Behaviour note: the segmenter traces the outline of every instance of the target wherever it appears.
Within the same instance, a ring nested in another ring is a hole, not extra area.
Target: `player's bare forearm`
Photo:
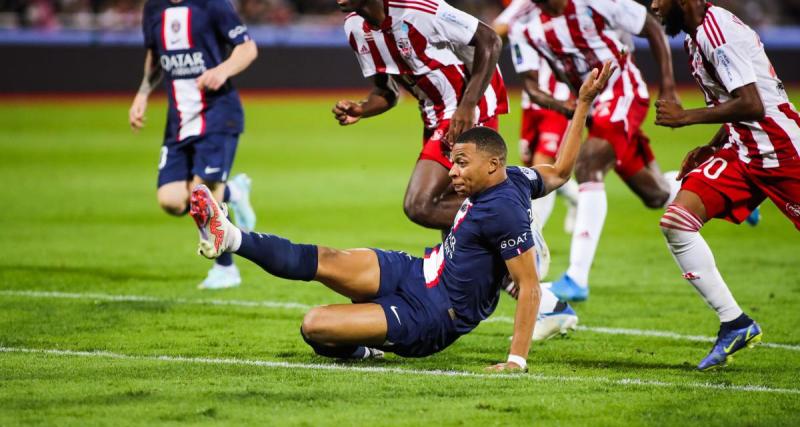
[[[757,88],[754,83],[737,89],[732,93],[733,97],[731,100],[711,107],[685,110],[679,103],[659,100],[656,104],[656,124],[673,128],[697,124],[721,124],[733,122],[754,121],[763,119],[765,112],[764,106]]]
[[[666,36],[661,26],[653,16],[648,14],[641,35],[647,39],[652,53],[659,67],[660,75],[660,99],[666,99],[677,100],[677,96],[674,78],[674,73],[672,63],[671,53]]]
[[[524,89],[534,103],[540,106],[557,112],[571,119],[574,112],[565,102],[557,100],[551,95],[541,90],[538,83],[538,71],[530,71],[520,75],[523,79]]]
[[[136,94],[147,96],[153,91],[160,82],[163,76],[161,66],[156,62],[156,58],[151,49],[148,49],[147,51],[143,69],[143,78],[139,88]]]
[[[256,44],[253,40],[249,40],[236,46],[232,51],[228,58],[218,66],[228,78],[232,77],[240,73],[249,67],[254,62],[258,55],[258,49]]]
[[[583,132],[590,107],[598,95],[605,87],[615,68],[610,62],[605,62],[601,70],[593,70],[584,82],[579,91],[575,111],[563,144],[553,165],[539,165],[535,166],[542,177],[546,193],[550,193],[565,184],[573,172],[583,136]]]
[[[541,292],[535,266],[535,249],[531,248],[522,254],[506,262],[510,275],[519,289],[514,321],[514,330],[509,354],[518,356],[527,359],[531,343],[533,331],[541,298]]]
[[[377,75],[374,80],[374,85],[372,90],[366,99],[360,102],[363,112],[361,116],[365,118],[375,116],[383,113],[393,108],[397,103],[399,92],[394,82],[387,75]]]
[[[466,108],[474,108],[478,103],[485,92],[490,82],[496,67],[502,47],[502,40],[493,29],[485,24],[480,23],[470,44],[475,47],[475,51],[474,56],[470,79],[465,90],[461,103]]]
[[[575,166],[583,137],[583,132],[591,103],[579,100],[574,111],[564,142],[553,165],[536,165],[535,167],[542,177],[546,193],[554,191],[562,186],[568,181],[571,176]]]

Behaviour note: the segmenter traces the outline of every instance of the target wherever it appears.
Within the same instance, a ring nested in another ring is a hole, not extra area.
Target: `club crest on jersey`
[[[173,20],[170,27],[173,33],[179,33],[180,29],[181,29],[181,24],[179,20]]]
[[[408,38],[402,38],[397,40],[397,46],[401,55],[405,58],[411,57],[413,53],[413,48],[411,43]]]

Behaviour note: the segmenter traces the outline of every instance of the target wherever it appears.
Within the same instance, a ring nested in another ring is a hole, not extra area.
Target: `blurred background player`
[[[574,108],[574,103],[567,103],[572,97],[569,87],[556,79],[546,62],[540,58],[533,48],[519,38],[523,35],[511,33],[510,29],[519,28],[528,20],[528,16],[537,7],[529,0],[515,0],[494,20],[495,31],[502,37],[508,37],[514,66],[524,85],[521,95],[522,117],[520,128],[519,152],[521,162],[526,166],[537,164],[552,164],[565,133]],[[558,189],[557,193],[565,197],[567,204],[567,214],[564,220],[564,229],[568,234],[573,231],[576,212],[578,189],[574,179],[570,179],[567,184]],[[531,202],[540,227],[544,227],[554,207],[556,193],[551,193],[545,197]],[[557,111],[540,104],[539,92],[543,92],[566,104],[553,106]]]
[[[243,131],[243,112],[239,96],[229,79],[247,68],[257,56],[257,48],[228,0],[150,0],[145,4],[142,22],[146,51],[143,80],[129,111],[129,122],[134,131],[144,127],[148,96],[164,75],[168,98],[168,115],[159,165],[157,198],[162,209],[171,215],[182,216],[188,212],[190,189],[199,183],[207,185],[219,201],[230,201],[238,224],[245,229],[253,229],[256,218],[249,201],[250,180],[244,173],[235,177],[226,185],[240,135]],[[241,283],[240,275],[230,255],[218,258],[199,288],[216,289],[237,286]]]
[[[654,0],[651,7],[661,18],[669,35],[674,36],[682,31],[686,33],[685,46],[690,59],[690,70],[705,96],[707,108],[686,110],[676,101],[658,101],[656,124],[673,128],[698,124],[723,124],[711,142],[690,152],[684,161],[678,178],[683,178],[681,190],[661,219],[660,224],[670,250],[684,275],[717,314],[721,323],[717,339],[711,351],[698,365],[698,369],[705,370],[726,365],[733,353],[761,340],[761,329],[738,305],[720,274],[710,248],[699,232],[706,222],[716,217],[740,224],[767,196],[800,230],[800,116],[788,98],[756,32],[727,10],[699,0]]]
[[[360,102],[341,100],[333,107],[333,113],[341,125],[351,125],[364,118],[384,113],[396,105],[400,85],[418,100],[424,126],[423,148],[410,179],[404,198],[404,212],[413,222],[426,227],[447,231],[463,201],[452,189],[448,171],[452,165],[449,156],[449,146],[463,132],[477,125],[498,129],[498,115],[508,113],[507,93],[496,65],[501,49],[501,41],[491,28],[474,17],[440,0],[339,0],[337,4],[346,15],[344,27],[349,43],[354,51],[365,77],[372,77],[374,88],[367,98]]]
[[[589,137],[581,149],[576,169],[579,191],[576,221],[571,243],[570,264],[565,274],[552,284],[551,290],[562,299],[576,301],[588,299],[589,273],[607,213],[607,201],[604,184],[605,175],[613,168],[633,192],[650,208],[661,208],[669,202],[677,191],[676,181],[662,176],[641,126],[649,107],[648,89],[620,33],[623,32],[646,37],[660,70],[660,96],[664,99],[676,100],[670,51],[660,25],[647,11],[645,7],[632,0],[534,0],[537,6],[521,30],[522,38],[546,60],[559,78],[571,86],[573,93],[587,74],[606,60],[612,60],[617,68],[606,89],[593,104],[590,118]],[[570,106],[540,91],[541,102],[551,108],[566,109]]]
[[[558,309],[554,298],[548,303],[541,299],[535,264],[536,249],[530,226],[530,200],[553,191],[569,179],[576,160],[590,104],[607,82],[612,70],[611,62],[605,62],[602,72],[595,70],[581,87],[575,117],[557,161],[552,165],[538,165],[533,168],[506,167],[507,148],[500,134],[486,127],[476,127],[461,134],[453,146],[453,165],[449,173],[455,192],[465,199],[442,243],[427,250],[424,260],[401,252],[372,249],[339,250],[315,245],[295,244],[276,235],[243,232],[228,221],[224,212],[206,186],[198,186],[192,191],[191,212],[200,232],[199,254],[212,258],[231,251],[254,262],[270,274],[287,279],[319,282],[354,302],[316,307],[306,314],[301,327],[301,335],[317,354],[328,357],[352,359],[379,357],[387,350],[406,357],[423,357],[439,352],[476,327],[493,313],[498,303],[504,277],[509,275],[519,289],[514,322],[514,330],[507,362],[491,366],[493,370],[525,370],[537,311]]]

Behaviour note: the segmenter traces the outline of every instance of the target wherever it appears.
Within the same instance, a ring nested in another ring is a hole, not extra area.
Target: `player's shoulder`
[[[755,40],[755,38],[750,37],[752,30],[742,21],[738,17],[728,10],[718,6],[708,5],[702,25],[697,29],[696,42],[705,50],[715,50],[724,45],[734,42],[738,42],[750,40]]]
[[[345,16],[343,24],[345,30],[347,34],[358,33],[363,32],[363,28],[364,20],[361,16],[354,12],[352,12]]]

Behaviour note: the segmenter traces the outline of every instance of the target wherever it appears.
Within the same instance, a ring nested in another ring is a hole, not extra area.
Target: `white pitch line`
[[[530,380],[544,382],[568,382],[630,386],[673,388],[706,389],[739,392],[758,392],[778,394],[800,394],[800,389],[776,388],[754,385],[734,385],[703,382],[692,382],[682,383],[630,378],[615,379],[604,377],[554,376],[538,374],[488,374],[464,371],[428,370],[346,365],[332,363],[328,364],[312,364],[275,361],[229,358],[190,357],[164,355],[152,356],[143,356],[100,351],[94,352],[51,349],[37,349],[0,346],[0,353],[18,353],[73,357],[104,358],[123,360],[164,362],[194,364],[252,366],[268,368],[283,369],[351,372],[446,377],[456,377],[501,380]]]
[[[160,298],[151,296],[129,295],[118,295],[98,293],[70,293],[50,291],[34,291],[0,290],[0,296],[13,296],[31,298],[47,298],[110,301],[111,302],[142,302],[226,306],[307,310],[313,307],[311,305],[295,302],[263,301],[229,300],[210,299]],[[579,330],[595,333],[605,334],[663,338],[681,341],[704,342],[715,342],[715,337],[680,334],[668,331],[648,330],[594,326],[578,326]],[[795,351],[800,351],[800,345],[773,343],[766,342],[759,345],[763,347]],[[513,318],[505,316],[493,316],[482,323],[504,323],[513,324]]]

